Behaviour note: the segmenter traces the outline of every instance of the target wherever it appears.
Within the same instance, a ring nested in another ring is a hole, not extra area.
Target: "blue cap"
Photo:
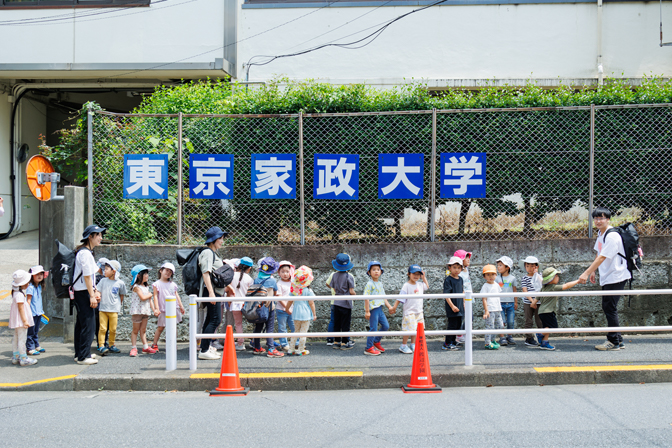
[[[252,267],[254,266],[254,263],[252,259],[248,257],[243,257],[240,261],[239,265],[242,265]]]
[[[414,264],[409,267],[408,270],[409,273],[413,273],[422,272],[422,268],[418,265]]]
[[[206,239],[205,244],[208,244],[213,242],[220,238],[221,238],[228,235],[228,232],[226,232],[222,231],[219,227],[215,226],[216,227],[212,227],[206,231]]]
[[[368,263],[367,271],[367,275],[371,276],[370,275],[370,271],[373,266],[379,266],[381,269],[381,274],[385,273],[384,272],[382,265],[379,261],[375,261],[375,260]]]
[[[86,227],[82,235],[81,243],[82,242],[86,242],[86,241],[91,234],[95,233],[99,233],[103,234],[105,233],[107,229],[94,224],[95,225],[90,225]]]
[[[148,271],[152,269],[142,264],[138,265],[134,266],[131,271],[132,279],[132,285],[134,285],[136,280],[137,275],[143,271]]]
[[[332,267],[338,271],[347,271],[352,270],[353,264],[349,255],[344,253],[339,253],[336,257],[332,262]]]
[[[271,257],[265,257],[258,261],[257,267],[259,271],[259,276],[262,278],[266,278],[277,272],[278,268],[278,263]]]

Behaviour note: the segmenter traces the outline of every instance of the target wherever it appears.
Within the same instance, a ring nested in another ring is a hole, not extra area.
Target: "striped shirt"
[[[542,279],[540,274],[536,273],[531,277],[527,276],[522,277],[521,282],[521,288],[527,288],[527,291],[530,292],[540,291],[542,284]],[[530,299],[535,297],[523,297],[524,304],[531,304]]]

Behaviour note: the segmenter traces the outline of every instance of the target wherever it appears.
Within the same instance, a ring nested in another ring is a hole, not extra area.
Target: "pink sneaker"
[[[138,353],[138,352],[137,348],[132,348],[129,355],[131,357],[137,357]]]
[[[273,348],[273,349],[267,351],[267,357],[279,358],[284,357],[284,353],[280,353],[277,349]]]
[[[144,353],[151,354],[155,354],[156,352],[157,351],[150,347],[146,347],[148,348],[143,348],[142,352]]]

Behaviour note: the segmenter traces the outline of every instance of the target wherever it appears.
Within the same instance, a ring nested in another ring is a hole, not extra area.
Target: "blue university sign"
[[[255,199],[296,199],[296,154],[252,154],[251,181],[251,197]]]
[[[441,198],[486,198],[486,153],[441,153],[441,177],[440,194]]]
[[[379,154],[378,181],[378,199],[422,199],[424,191],[423,181],[424,169],[424,154]]]
[[[359,155],[351,154],[343,154],[339,155],[327,154],[314,154],[314,180],[313,199],[320,199],[358,200],[359,176]]]
[[[168,199],[168,154],[150,154],[146,155],[138,154],[124,154],[123,199]]]
[[[233,199],[233,170],[234,162],[233,155],[229,154],[190,154],[189,165],[189,188],[190,198],[197,199]]]

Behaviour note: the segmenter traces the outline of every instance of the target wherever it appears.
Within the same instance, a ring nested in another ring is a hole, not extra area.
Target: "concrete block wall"
[[[426,271],[430,285],[429,293],[440,293],[445,275],[445,264],[456,249],[463,249],[474,252],[471,277],[475,290],[480,290],[483,280],[480,273],[483,265],[495,262],[500,256],[507,255],[517,262],[512,273],[519,278],[524,274],[517,265],[518,261],[529,255],[539,257],[542,267],[552,265],[564,271],[560,282],[576,279],[594,259],[594,240],[584,239],[567,240],[476,242],[455,243],[451,242],[361,245],[293,246],[223,247],[219,254],[224,258],[239,258],[247,255],[255,260],[269,255],[278,260],[289,260],[297,266],[306,265],[312,268],[315,276],[313,291],[319,295],[330,294],[324,283],[332,271],[331,261],[338,252],[347,252],[352,258],[355,266],[352,271],[356,281],[356,290],[361,293],[368,278],[365,273],[368,262],[375,259],[383,264],[385,271],[382,280],[388,293],[397,294],[405,281],[409,264],[419,263]],[[636,289],[672,289],[672,237],[644,237],[641,242],[645,253],[643,277],[637,276],[632,286]],[[136,264],[142,263],[153,268],[150,278],[151,283],[156,279],[158,269],[166,260],[175,263],[176,246],[164,245],[146,246],[120,245],[103,245],[96,250],[96,258],[103,257],[120,261],[122,268],[122,278],[130,288],[130,270]],[[633,296],[629,303],[627,298],[619,303],[622,325],[672,325],[672,296]],[[559,323],[561,327],[575,327],[606,326],[599,297],[561,298],[559,306]],[[446,325],[444,306],[442,300],[426,300],[425,306],[426,329],[444,329]],[[329,320],[329,302],[317,302],[318,318],[310,330],[325,331]],[[364,318],[363,302],[355,302],[351,330],[364,330],[368,322]],[[122,340],[128,339],[131,327],[130,316],[124,313],[119,320],[118,337]],[[178,327],[178,340],[186,341],[188,337],[188,315]],[[475,301],[475,328],[483,328],[482,304]],[[392,330],[401,328],[401,314],[399,310],[390,320]],[[522,303],[516,315],[516,327],[523,327]],[[148,328],[148,337],[153,337],[156,320],[152,319]],[[179,266],[176,281],[181,289],[181,271]],[[583,285],[576,289],[596,289],[596,285]],[[183,302],[188,309],[187,300],[183,296]]]

